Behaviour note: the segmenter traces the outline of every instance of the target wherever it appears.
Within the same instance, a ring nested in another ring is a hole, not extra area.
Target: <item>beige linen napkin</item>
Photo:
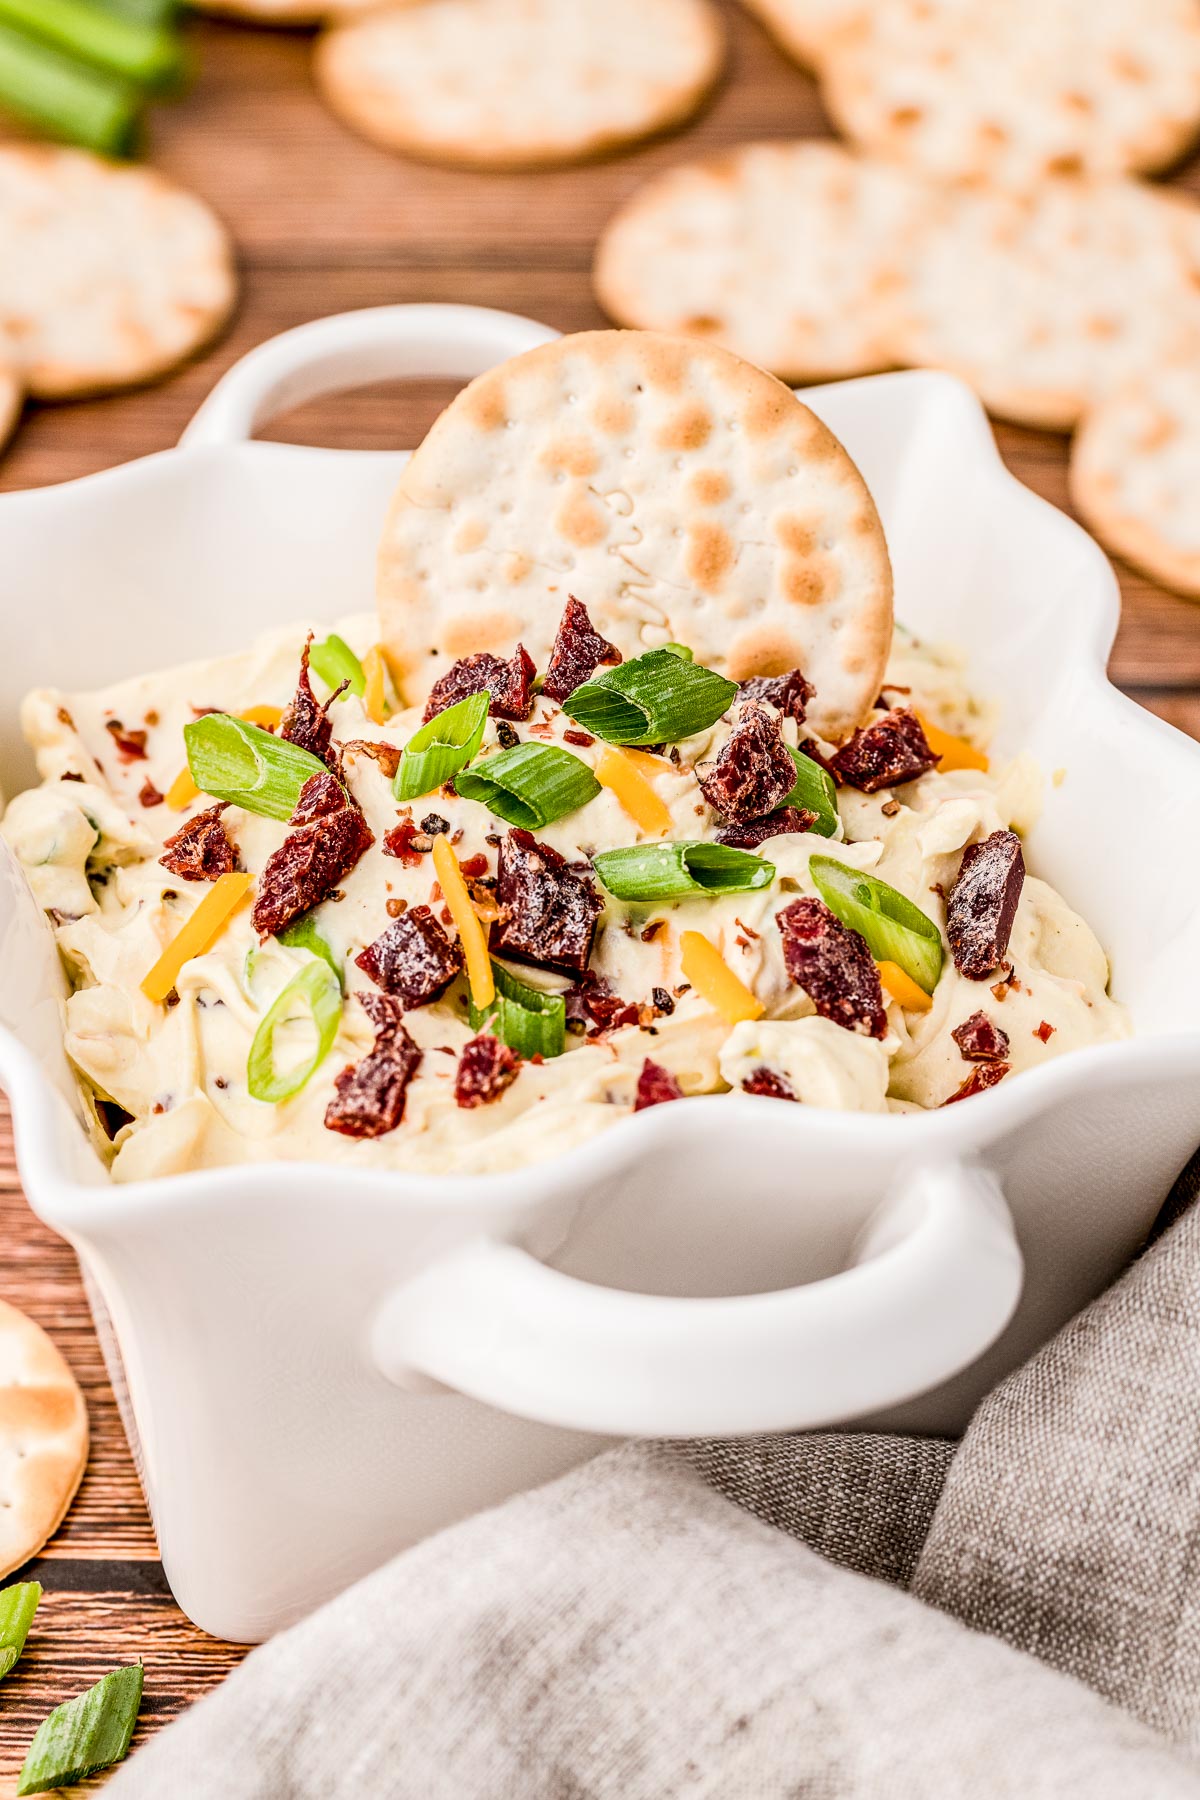
[[[676,1447],[633,1444],[414,1549],[248,1659],[227,1683],[139,1753],[109,1786],[113,1800],[358,1800],[849,1800],[1012,1796],[1014,1800],[1200,1800],[1200,1469],[1200,1212],[1189,1210],[1105,1296],[984,1402],[961,1445],[849,1433]]]

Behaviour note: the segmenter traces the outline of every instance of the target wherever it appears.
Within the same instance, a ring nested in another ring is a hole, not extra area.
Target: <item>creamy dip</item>
[[[1108,997],[1108,959],[1089,927],[1045,881],[1026,875],[1007,954],[1008,981],[966,980],[948,953],[928,1011],[906,1010],[887,996],[887,1038],[863,1036],[817,1015],[809,996],[788,977],[774,915],[800,895],[817,895],[808,859],[824,853],[888,881],[944,928],[944,902],[966,847],[1005,827],[1025,833],[1038,813],[1041,776],[1027,757],[993,769],[929,773],[892,791],[839,790],[840,842],[809,832],[771,837],[758,850],[778,871],[770,887],[721,897],[627,906],[607,895],[590,967],[626,1001],[644,1004],[643,1023],[590,1038],[568,1034],[562,1056],[524,1064],[501,1098],[468,1111],[455,1103],[456,1059],[471,1036],[461,975],[439,1001],[407,1011],[403,1023],[423,1053],[397,1129],[359,1141],[324,1126],[337,1074],[370,1051],[375,1034],[361,1006],[348,997],[332,1050],[297,1095],[273,1106],[250,1096],[247,1055],[266,1010],[310,953],[256,935],[245,903],[207,951],[185,964],[168,1007],[145,998],[141,981],[208,891],[207,883],[179,880],[158,863],[165,839],[212,802],[202,796],[182,813],[158,802],[184,766],[183,727],[205,708],[235,713],[291,700],[307,628],[301,625],[266,636],[244,653],[137,678],[91,695],[37,690],[22,711],[43,784],[13,799],[1,827],[50,920],[71,985],[64,1030],[97,1144],[122,1182],[239,1161],[298,1159],[448,1173],[511,1169],[579,1144],[631,1110],[646,1057],[672,1074],[685,1094],[729,1092],[763,1067],[776,1072],[802,1104],[872,1112],[939,1107],[972,1073],[951,1032],[980,1010],[1005,1031],[1010,1080],[1065,1052],[1130,1034],[1125,1009]],[[384,853],[383,838],[399,819],[390,781],[374,757],[348,749],[344,777],[376,840],[314,919],[344,967],[350,992],[371,986],[352,961],[388,925],[387,900],[442,909],[430,856],[413,868]],[[933,724],[982,745],[991,718],[968,691],[958,659],[899,634],[888,676]],[[730,731],[725,721],[681,744],[654,782],[678,838],[714,837],[720,822],[699,790],[692,767],[716,754]],[[679,941],[684,930],[702,931],[765,1007],[764,1018],[731,1026],[683,982]],[[609,789],[536,835],[574,861],[643,836]],[[439,790],[411,807],[416,822],[432,812],[448,823],[460,861],[482,853],[495,871],[497,840],[509,829],[482,805]],[[352,694],[331,706],[335,742],[407,743],[422,721],[418,710],[399,711],[377,726]],[[246,870],[257,876],[289,826],[230,805],[221,818]],[[559,744],[572,721],[541,697],[519,736]],[[365,614],[335,628],[361,656],[374,644],[376,623]],[[559,990],[566,978],[521,967],[522,981]],[[594,766],[604,744],[564,746]],[[674,1010],[650,1012],[655,988],[670,996]],[[498,724],[489,718],[482,751],[499,747]],[[784,737],[795,746],[798,727],[785,719]]]

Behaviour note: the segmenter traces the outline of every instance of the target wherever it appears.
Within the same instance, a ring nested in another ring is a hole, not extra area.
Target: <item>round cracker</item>
[[[1165,585],[1193,598],[1200,598],[1200,514],[1195,503],[1200,477],[1200,348],[1194,344],[1191,356],[1153,366],[1103,402],[1085,420],[1073,442],[1069,473],[1070,492],[1077,511],[1106,547]]]
[[[0,346],[18,368],[31,395],[60,398],[139,384],[167,372],[200,349],[226,321],[235,300],[236,282],[230,245],[223,227],[204,203],[147,168],[118,166],[82,151],[11,144],[0,148]]]
[[[865,10],[824,46],[823,97],[838,126],[857,143],[943,178],[973,178],[1014,185],[1061,173],[1151,171],[1166,167],[1186,150],[1200,127],[1200,8],[1191,0],[963,0],[890,0]]]
[[[0,1300],[0,1579],[32,1557],[58,1528],[76,1492],[86,1464],[88,1448],[88,1421],[82,1393],[68,1365],[43,1330],[19,1310]]]
[[[667,170],[640,188],[608,224],[598,247],[594,276],[599,302],[620,323],[699,337],[718,343],[790,381],[823,380],[876,371],[894,363],[891,322],[916,213],[926,202],[924,187],[897,170],[852,155],[834,144],[812,141],[758,143]]]
[[[1153,358],[1167,353],[1189,321],[1196,320],[1200,287],[1200,207],[1186,197],[1127,180],[1095,181],[1060,178],[1029,192],[941,191],[917,214],[906,282],[897,293],[892,342],[899,361],[950,369],[972,385],[992,412],[1027,425],[1066,430],[1101,396]]]
[[[805,67],[817,67],[825,50],[841,31],[861,14],[871,0],[742,0],[743,6],[760,21],[785,52]]]
[[[241,20],[255,25],[304,26],[350,17],[385,4],[387,0],[190,0],[193,10],[223,18]]]
[[[892,579],[882,526],[862,476],[832,433],[783,384],[719,347],[647,333],[609,331],[566,336],[477,377],[442,415],[404,470],[382,537],[378,588],[382,635],[410,701],[420,700],[456,658],[481,649],[510,655],[519,639],[543,669],[569,593],[584,601],[597,628],[629,657],[673,640],[691,646],[698,660],[737,680],[800,666],[817,690],[808,714],[814,730],[834,742],[855,730],[878,696],[892,631]]]
[[[350,126],[389,148],[438,161],[488,167],[541,166],[590,158],[677,124],[694,113],[719,76],[724,49],[720,21],[706,0],[469,0],[417,0],[416,4],[377,13],[326,34],[317,48],[316,78],[329,104]]]
[[[5,446],[15,429],[22,410],[24,389],[15,369],[0,362],[0,451]]]

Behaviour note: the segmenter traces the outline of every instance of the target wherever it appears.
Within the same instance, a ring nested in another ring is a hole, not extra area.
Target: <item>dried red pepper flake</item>
[[[355,958],[355,964],[383,991],[399,998],[406,1010],[426,1005],[440,996],[463,966],[463,953],[457,941],[450,939],[428,906],[415,905],[393,920],[383,932]]]
[[[1010,1072],[1011,1065],[1003,1060],[977,1063],[964,1083],[941,1104],[945,1106],[983,1092],[994,1086]]]
[[[831,760],[842,781],[862,792],[870,793],[916,779],[937,765],[938,758],[929,745],[919,721],[910,709],[899,706],[853,735]]]
[[[460,870],[465,879],[478,879],[488,873],[488,859],[484,853],[478,852],[460,862]]]
[[[1005,958],[1026,872],[1020,841],[1014,831],[1001,829],[966,849],[961,860],[958,876],[946,902],[946,931],[956,969],[970,980],[982,980],[992,975]],[[1010,974],[1009,985],[1016,985]]]
[[[751,1094],[793,1102],[797,1102],[797,1097],[786,1077],[764,1065],[754,1069],[751,1073],[741,1084],[744,1091]]]
[[[952,1030],[951,1035],[965,1060],[978,1062],[1003,1060],[1009,1049],[1009,1036],[983,1011],[979,1010]]]
[[[112,737],[121,762],[145,760],[147,755],[146,749],[147,731],[139,729],[126,729],[118,719],[105,720],[105,729]]]
[[[220,876],[234,872],[237,866],[237,852],[220,819],[225,807],[223,803],[198,814],[165,841],[160,863],[172,873],[187,881],[216,881]]]
[[[1046,1044],[1054,1033],[1056,1028],[1048,1022],[1043,1019],[1033,1033],[1043,1044]]]
[[[165,797],[148,776],[139,792],[138,799],[143,808],[152,808],[163,803]]]
[[[757,702],[744,703],[727,740],[714,763],[697,767],[697,779],[707,802],[727,819],[740,822],[759,818],[779,807],[796,784],[796,769],[780,731],[780,720]]]
[[[413,840],[422,836],[410,815],[401,819],[400,823],[385,834],[382,846],[384,854],[398,859],[404,867],[414,868],[420,866],[423,854],[428,853],[432,845],[423,838],[424,850],[418,849]]]
[[[563,741],[577,747],[589,747],[597,741],[593,735],[582,730],[573,728],[563,731]]]
[[[489,713],[494,718],[512,720],[528,720],[533,704],[532,686],[536,672],[535,665],[523,646],[519,644],[512,658],[506,661],[489,652],[478,652],[458,660],[433,686],[424,709],[423,719],[427,722],[451,705],[473,694],[486,690],[490,693]]]
[[[634,1110],[638,1112],[653,1106],[684,1098],[683,1092],[676,1078],[666,1069],[647,1057],[644,1061],[637,1083]]]
[[[329,1103],[323,1120],[326,1128],[357,1139],[377,1138],[395,1129],[402,1122],[408,1085],[420,1066],[423,1054],[403,1025],[403,1008],[390,996],[363,991],[356,995],[377,1029],[374,1049],[358,1063],[349,1065],[336,1077],[334,1098]]]
[[[524,962],[582,974],[589,960],[603,903],[588,874],[569,868],[564,857],[550,846],[537,841],[529,831],[515,827],[508,832],[500,848],[496,897],[501,914],[492,931],[492,948],[496,953]]]
[[[844,1027],[882,1040],[886,1035],[887,1023],[878,968],[862,935],[843,925],[821,900],[804,896],[778,912],[777,921],[782,935],[785,965],[790,979],[807,992],[819,1014]]]
[[[371,758],[376,762],[385,778],[390,781],[396,775],[403,751],[397,746],[384,741],[360,740],[347,740],[342,746],[343,755],[354,754]]]
[[[620,651],[596,631],[585,606],[570,595],[561,618],[543,684],[543,693],[551,699],[561,703],[593,675],[599,665],[618,665],[622,660]]]
[[[722,844],[753,851],[768,838],[776,835],[802,833],[809,830],[817,821],[817,814],[805,808],[793,806],[777,808],[764,816],[723,827],[716,835],[716,841]]]
[[[522,1059],[515,1051],[490,1032],[482,1032],[464,1046],[458,1065],[455,1084],[455,1101],[460,1108],[471,1109],[495,1102],[513,1084],[520,1072]]]
[[[797,667],[785,673],[777,676],[756,676],[742,682],[739,687],[744,698],[769,702],[784,716],[789,717],[800,723],[805,719],[807,705],[817,691]]]
[[[290,823],[294,828],[267,861],[261,874],[251,921],[261,937],[276,934],[296,918],[326,898],[373,844],[374,838],[359,808],[331,772],[312,776],[302,790]]]
[[[309,654],[314,635],[309,632],[302,650],[300,671],[295,695],[284,711],[279,728],[280,737],[307,751],[326,763],[331,764],[332,723],[329,714],[330,707],[345,689],[346,683],[341,684],[323,705],[318,702],[312,688],[309,672]]]

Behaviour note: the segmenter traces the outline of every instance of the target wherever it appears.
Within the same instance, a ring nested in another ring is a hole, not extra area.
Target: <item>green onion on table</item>
[[[135,147],[141,115],[148,96],[180,83],[185,70],[182,41],[174,26],[174,7],[161,0],[0,0],[0,107],[40,132],[106,155],[128,155]]]
[[[140,1663],[113,1670],[85,1692],[58,1707],[39,1727],[22,1768],[16,1792],[21,1796],[55,1790],[75,1783],[122,1760],[127,1753],[139,1711],[143,1685],[143,1668]]]

